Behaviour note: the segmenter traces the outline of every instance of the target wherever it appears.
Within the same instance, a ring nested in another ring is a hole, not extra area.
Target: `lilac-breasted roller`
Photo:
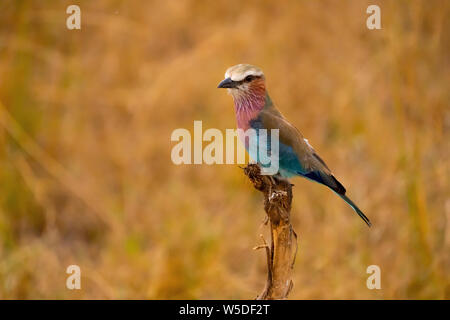
[[[300,176],[325,185],[338,195],[371,227],[370,221],[358,207],[346,195],[346,189],[334,176],[328,167],[303,136],[276,108],[267,93],[264,74],[258,67],[246,64],[241,64],[230,67],[226,72],[224,80],[219,83],[218,88],[227,88],[234,101],[238,129],[245,131],[251,128],[256,130],[265,128],[269,133],[271,129],[279,129],[279,167],[277,175],[285,178]],[[249,152],[248,141],[244,139],[243,143]]]

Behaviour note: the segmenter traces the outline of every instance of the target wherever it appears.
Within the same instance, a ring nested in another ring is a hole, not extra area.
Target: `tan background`
[[[264,69],[271,95],[278,108],[301,130],[347,188],[348,193],[370,218],[374,225],[370,230],[344,202],[326,188],[302,179],[294,179],[293,221],[300,240],[291,299],[374,299],[449,298],[450,206],[449,154],[450,122],[449,1],[243,1],[181,1],[77,1],[82,11],[82,31],[67,31],[65,10],[71,1],[0,1],[0,298],[113,298],[178,299],[253,298],[263,287],[266,272],[264,253],[252,251],[264,229],[260,225],[264,215],[260,194],[254,190],[236,165],[174,166],[170,159],[170,134],[176,127],[192,129],[194,120],[203,120],[204,128],[235,128],[232,98],[216,87],[228,66],[243,62],[257,65]],[[82,291],[72,291],[65,288],[67,265],[78,264],[82,272]],[[376,3],[381,6],[382,30],[369,31],[366,27],[366,6]],[[382,269],[382,290],[366,289],[366,268],[373,263]]]

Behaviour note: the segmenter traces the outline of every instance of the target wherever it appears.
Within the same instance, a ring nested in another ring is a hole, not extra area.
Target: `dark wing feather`
[[[304,138],[302,134],[291,124],[290,124],[274,106],[269,106],[260,112],[259,118],[262,123],[264,128],[269,129],[279,129],[279,134],[280,142],[293,148],[294,151],[304,171],[305,172],[298,172],[298,174],[327,186],[339,194],[345,194],[346,190],[338,180],[334,177],[326,164],[323,160],[315,151]]]
[[[346,190],[342,184],[335,178],[326,164],[317,154],[313,148],[307,142],[299,131],[285,119],[282,115],[272,104],[264,108],[260,113],[259,118],[262,123],[264,128],[268,129],[279,129],[279,134],[280,142],[292,147],[296,155],[304,170],[304,172],[298,172],[298,174],[327,186],[339,195],[347,204],[351,206],[356,213],[371,227],[371,224],[369,220],[359,208],[345,195]]]
[[[324,173],[331,174],[330,170],[322,159],[316,154],[314,150],[305,140],[302,134],[279,113],[273,106],[269,106],[261,111],[258,117],[262,123],[264,128],[269,129],[279,129],[279,136],[280,142],[288,146],[292,147],[298,159],[305,171],[304,173],[315,171],[323,171]]]

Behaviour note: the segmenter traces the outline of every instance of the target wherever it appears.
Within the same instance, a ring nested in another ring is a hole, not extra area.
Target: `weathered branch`
[[[271,236],[271,242],[269,246],[261,235],[263,243],[253,249],[258,249],[265,248],[267,257],[268,275],[265,287],[263,291],[257,298],[258,300],[273,299],[286,299],[291,291],[293,284],[291,277],[297,249],[297,237],[290,222],[290,214],[292,199],[292,185],[286,180],[277,178],[273,176],[261,175],[260,167],[256,164],[250,164],[244,168],[244,172],[252,182],[255,188],[263,193],[264,197],[264,207],[270,224]]]

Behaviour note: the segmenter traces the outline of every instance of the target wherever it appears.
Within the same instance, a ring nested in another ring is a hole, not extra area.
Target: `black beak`
[[[235,86],[236,85],[234,81],[229,78],[227,78],[225,79],[219,83],[218,88],[234,88]]]

